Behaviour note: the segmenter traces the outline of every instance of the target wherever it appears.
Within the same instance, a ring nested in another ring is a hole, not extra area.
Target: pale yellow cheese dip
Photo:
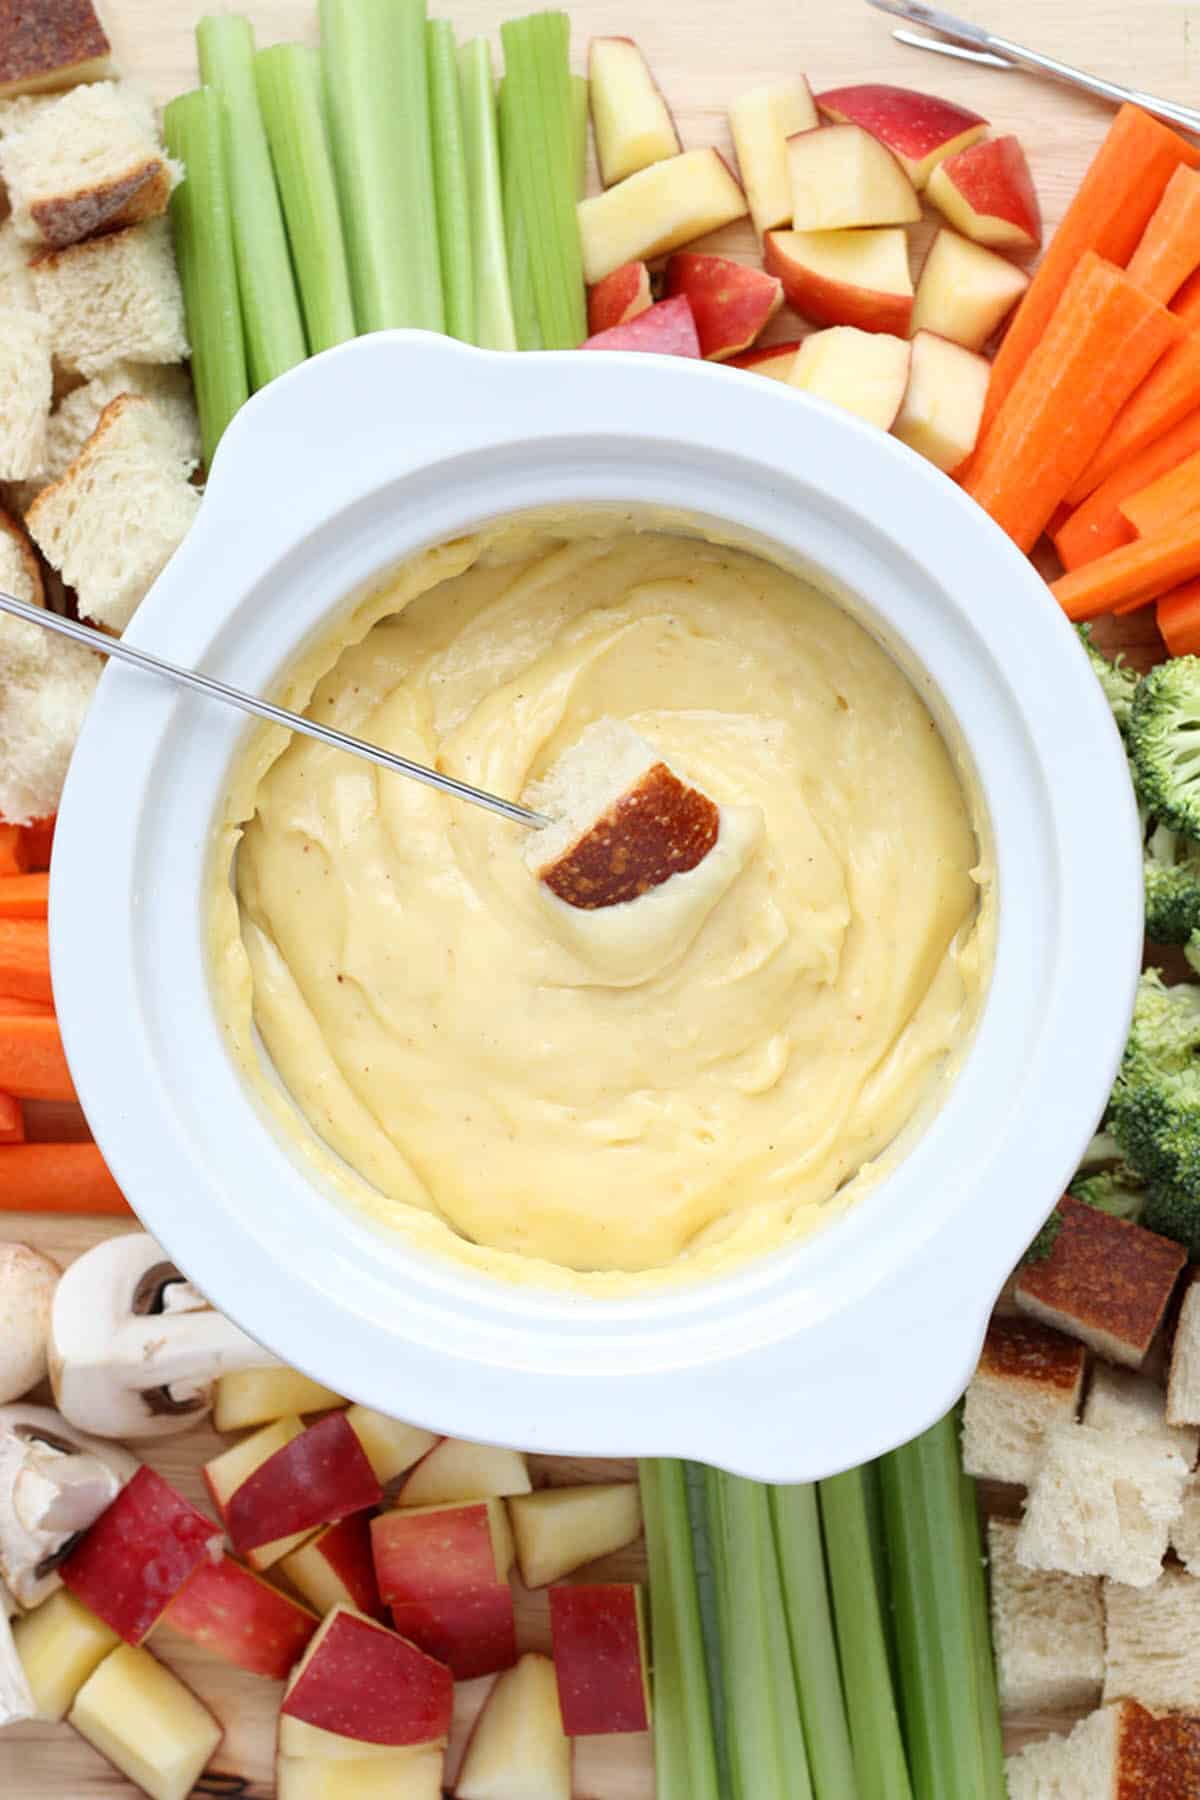
[[[263,732],[237,769],[212,902],[218,997],[233,1047],[264,1098],[283,1116],[253,1040],[251,1016],[283,1082],[324,1145],[303,1134],[352,1200],[417,1243],[513,1278],[617,1294],[680,1274],[707,1274],[801,1235],[872,1177],[882,1152],[941,1096],[978,1006],[989,890],[964,785],[933,719],[896,663],[843,609],[792,573],[720,542],[587,518],[513,527],[446,545],[411,562],[295,669],[285,698],[321,719],[507,796],[536,799],[536,782],[592,720],[625,718],[736,821],[706,865],[612,915],[573,913],[530,876],[525,829],[308,741]],[[242,822],[234,901],[227,873]]]

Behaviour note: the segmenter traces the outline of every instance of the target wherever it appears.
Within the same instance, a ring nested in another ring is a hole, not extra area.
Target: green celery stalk
[[[817,1487],[847,1711],[859,1800],[913,1800],[893,1686],[863,1472],[856,1469],[820,1482]]]
[[[955,1800],[968,1793],[975,1800],[1003,1800],[1005,1785],[994,1668],[990,1652],[978,1525],[971,1487],[960,1468],[956,1420],[952,1412],[916,1439],[881,1459],[880,1470],[904,1722],[914,1788],[923,1800]]]
[[[570,82],[569,59],[570,24],[565,12],[543,12],[503,23],[501,30],[506,62],[506,84],[511,86],[511,131],[505,146],[515,165],[515,185],[528,242],[532,287],[543,344],[548,349],[577,347],[587,334],[580,237],[577,216],[577,139]]]
[[[852,1800],[858,1791],[830,1606],[816,1487],[806,1484],[770,1488],[770,1503],[796,1684],[813,1787],[818,1800]]]
[[[475,342],[475,291],[469,179],[459,93],[455,31],[449,20],[429,20],[426,42],[434,179],[446,328],[449,334],[465,342]]]
[[[424,0],[320,0],[320,16],[331,135],[358,327],[363,333],[398,326],[443,331],[444,317],[427,86]]]
[[[228,14],[203,17],[196,28],[201,79],[219,94],[223,107],[226,177],[231,198],[233,233],[250,376],[256,390],[305,359],[308,351],[281,205],[255,83],[253,30],[248,18]]]
[[[499,113],[504,216],[507,229],[511,300],[518,349],[541,350],[544,346],[533,285],[530,246],[518,183],[518,159],[513,147],[516,127],[515,90],[506,76],[500,84]]]
[[[502,194],[495,89],[489,40],[479,36],[461,46],[458,62],[462,125],[467,166],[473,246],[475,340],[481,347],[503,350],[518,348],[512,303]]]
[[[586,192],[587,175],[589,111],[589,92],[587,79],[577,74],[571,74],[570,83],[573,126],[576,144],[577,198],[583,198]]]
[[[226,187],[221,102],[213,91],[204,87],[169,101],[163,115],[164,138],[171,154],[183,167],[186,175],[171,197],[170,216],[188,323],[193,376],[206,465],[210,465],[223,431],[250,395],[228,191]]]
[[[677,1461],[660,1459],[640,1463],[640,1481],[649,1575],[654,1706],[654,1740],[657,1800],[721,1800],[705,1664],[700,1612],[683,1468]]]
[[[254,68],[258,95],[286,220],[310,349],[314,354],[354,337],[356,330],[352,293],[324,106],[320,51],[298,44],[279,44],[256,53]]]

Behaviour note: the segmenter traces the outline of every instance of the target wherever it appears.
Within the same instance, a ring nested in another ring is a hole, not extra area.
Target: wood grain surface
[[[1107,126],[1112,109],[1058,86],[920,54],[892,41],[889,20],[855,0],[744,0],[726,6],[710,0],[573,0],[574,54],[582,70],[590,35],[618,33],[637,37],[673,109],[685,148],[714,143],[730,152],[725,107],[744,88],[803,69],[816,90],[853,81],[887,80],[943,93],[987,115],[997,133],[1018,133],[1030,158],[1048,230],[1054,227]],[[1162,0],[957,0],[957,10],[1038,48],[1112,78],[1185,103],[1200,104],[1200,5]],[[233,1670],[160,1628],[152,1646],[194,1686],[223,1721],[227,1735],[213,1768],[239,1779],[220,1787],[221,1794],[263,1800],[272,1793],[272,1735],[280,1688]],[[67,1727],[25,1726],[0,1734],[0,1795],[5,1800],[134,1800],[137,1793]],[[196,82],[193,28],[203,0],[109,0],[105,9],[123,69],[148,85],[160,101]],[[649,1743],[641,1737],[581,1740],[576,1766],[576,1800],[651,1800],[654,1788]],[[47,1220],[0,1213],[0,1237],[35,1243],[64,1263],[120,1226],[71,1219]],[[198,1469],[221,1441],[204,1429],[149,1448],[145,1458],[198,1502],[206,1502]],[[260,42],[316,38],[315,0],[245,0],[244,8],[254,17]],[[535,1458],[538,1481],[596,1480],[633,1472],[633,1465]],[[456,0],[443,8],[463,36],[496,31],[507,10],[492,0]],[[1149,613],[1126,620],[1105,635],[1145,665],[1161,650]],[[31,1109],[37,1136],[79,1136],[87,1127],[69,1109]],[[545,1599],[522,1593],[518,1601],[524,1640],[535,1648],[546,1643]],[[714,236],[710,246],[749,259],[757,252],[747,225]],[[640,1546],[596,1566],[598,1575],[625,1578],[642,1572]],[[461,1688],[456,1745],[479,1703],[486,1681]],[[774,339],[802,335],[804,326],[785,312],[770,328]],[[1009,1720],[1013,1744],[1051,1721]],[[1018,1498],[1012,1489],[987,1495],[988,1506],[1011,1512]],[[928,230],[917,232],[918,254]]]

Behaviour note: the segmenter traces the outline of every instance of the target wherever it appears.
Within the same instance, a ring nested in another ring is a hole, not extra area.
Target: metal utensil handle
[[[513,822],[538,829],[550,822],[545,816],[360,739],[318,723],[195,671],[172,663],[84,625],[0,592],[0,611],[84,645],[113,660],[156,675],[250,715],[347,752],[457,798],[471,802]]]

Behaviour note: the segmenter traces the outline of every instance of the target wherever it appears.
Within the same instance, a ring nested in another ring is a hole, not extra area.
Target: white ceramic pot
[[[361,338],[277,380],[239,415],[222,444],[196,527],[130,626],[129,640],[264,693],[305,641],[389,565],[486,519],[541,505],[616,501],[691,510],[808,567],[899,655],[977,775],[998,864],[998,932],[993,974],[974,1042],[943,1108],[895,1172],[821,1234],[708,1283],[615,1303],[513,1288],[416,1253],[341,1209],[300,1154],[267,1124],[226,1053],[209,991],[202,898],[214,823],[245,725],[240,716],[113,665],[104,676],[67,784],[56,846],[51,912],[54,979],[63,1032],[81,1098],[107,1160],[146,1225],[215,1304],[290,1363],[369,1405],[458,1436],[568,1453],[687,1455],[768,1480],[811,1479],[867,1459],[928,1425],[964,1388],[995,1293],[1067,1180],[1104,1104],[1126,1030],[1141,943],[1140,853],[1124,760],[1104,699],[1066,623],[1026,559],[952,483],[881,432],[774,383],[706,365],[633,355],[495,355],[412,332]]]

